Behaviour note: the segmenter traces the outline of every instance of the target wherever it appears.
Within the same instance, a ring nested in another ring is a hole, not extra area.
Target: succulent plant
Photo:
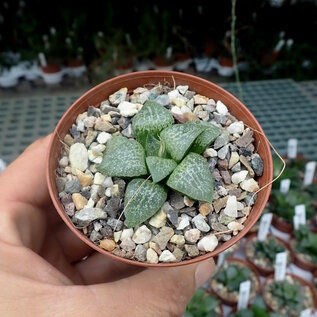
[[[312,232],[304,225],[300,225],[299,229],[295,231],[294,236],[295,234],[295,242],[296,240],[295,248],[296,252],[297,252],[309,255],[313,263],[317,264],[317,234]]]
[[[208,294],[202,289],[198,289],[189,303],[188,303],[185,314],[184,313],[183,317],[220,317],[220,313],[215,310],[219,307],[220,303],[215,297],[211,296]]]
[[[277,242],[275,238],[274,237],[270,237],[269,239],[262,241],[256,240],[254,243],[255,253],[255,257],[258,258],[264,258],[268,259],[271,265],[273,265],[275,260],[276,254],[282,252],[286,251],[285,250],[284,246]]]
[[[222,284],[227,288],[229,292],[238,291],[239,291],[239,287],[241,283],[250,279],[251,275],[251,270],[247,267],[243,267],[236,264],[230,264],[225,268],[220,270],[215,276],[217,282]]]
[[[227,316],[232,317],[270,317],[271,315],[267,310],[266,308],[258,306],[254,304],[247,309],[242,309],[235,313],[231,313]]]
[[[183,194],[195,200],[212,202],[214,185],[213,179],[206,160],[200,155],[221,133],[220,128],[213,124],[200,121],[175,124],[171,112],[155,102],[148,100],[132,120],[132,127],[136,140],[120,136],[114,136],[108,141],[103,160],[97,169],[106,176],[113,176],[130,179],[130,181],[126,189],[124,200],[124,211],[127,227],[137,226],[151,217],[160,209],[167,197],[167,187]]]

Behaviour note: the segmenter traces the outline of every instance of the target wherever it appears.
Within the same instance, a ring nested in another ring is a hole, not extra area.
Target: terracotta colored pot
[[[155,57],[153,61],[155,65],[156,66],[160,68],[164,68],[165,67],[169,68],[173,66],[174,65],[174,61],[172,57],[170,60],[166,60],[165,58],[157,57]]]
[[[258,234],[254,233],[249,236],[248,236],[246,241],[244,245],[244,252],[246,256],[247,261],[256,267],[257,271],[263,276],[267,276],[273,274],[274,272],[274,268],[272,269],[267,269],[260,266],[254,263],[251,259],[247,257],[246,249],[248,245],[248,244],[252,242],[252,240],[257,239],[257,235]],[[286,242],[279,238],[275,236],[274,237],[280,244],[284,246],[284,248],[288,250],[290,257],[290,263],[292,263],[294,258],[293,259],[293,254],[290,247]],[[268,237],[273,236],[269,234]]]
[[[230,58],[220,56],[218,59],[220,65],[226,67],[233,67],[233,60]]]
[[[43,72],[48,74],[57,73],[61,71],[61,65],[59,64],[49,64],[46,66],[41,66],[41,68]]]
[[[212,252],[206,254],[192,259],[177,263],[152,264],[134,261],[117,256],[98,247],[79,231],[75,227],[65,212],[63,207],[59,199],[55,180],[56,176],[55,172],[57,167],[62,145],[60,141],[67,134],[69,129],[76,119],[77,115],[84,112],[91,105],[97,106],[111,94],[123,87],[126,87],[131,90],[149,83],[168,82],[171,86],[178,85],[189,85],[190,89],[198,93],[218,100],[219,99],[226,104],[232,114],[249,126],[259,131],[264,134],[254,133],[255,145],[264,163],[264,173],[258,180],[260,186],[264,186],[272,180],[273,166],[271,152],[263,131],[260,125],[250,111],[235,97],[217,85],[206,80],[187,74],[168,71],[146,71],[132,73],[116,77],[106,81],[93,88],[82,96],[68,109],[59,122],[52,136],[47,156],[47,181],[50,194],[55,207],[59,214],[70,229],[84,242],[94,249],[103,254],[126,263],[142,266],[151,267],[167,267],[185,265],[198,262],[215,256],[230,247],[242,238],[256,222],[260,216],[267,202],[271,188],[271,184],[258,193],[256,201],[248,218],[244,224],[245,228],[230,240],[222,244]]]
[[[276,229],[285,233],[292,234],[293,230],[293,225],[288,223],[281,218],[274,214],[273,213],[272,224]]]
[[[84,65],[83,61],[81,59],[77,58],[73,58],[67,61],[67,66],[70,67],[79,67]]]
[[[291,243],[291,249],[294,259],[294,264],[299,267],[310,272],[315,272],[313,271],[317,270],[317,264],[315,264],[310,262],[304,261],[299,257],[297,252],[293,248]]]
[[[298,281],[300,284],[308,286],[313,296],[314,303],[315,309],[317,306],[317,299],[315,295],[315,291],[313,286],[305,280],[301,278],[296,275],[292,274],[286,274],[287,276],[291,276],[294,280]],[[265,298],[263,293],[265,289],[265,287],[268,282],[269,281],[274,279],[274,275],[271,275],[267,277],[262,288],[262,296],[264,301],[266,305],[270,311],[274,312],[270,304],[272,303],[268,302],[267,302]]]
[[[256,288],[256,293],[253,297],[251,296],[250,295],[249,302],[253,300],[257,295],[257,294],[260,290],[261,285],[259,273],[258,272],[254,265],[244,260],[238,258],[230,257],[227,260],[228,263],[234,263],[243,264],[244,266],[249,268],[255,275],[257,280],[258,286],[257,290]],[[223,303],[224,304],[233,307],[237,305],[238,301],[234,301],[222,296],[222,295],[219,294],[212,289],[210,290],[211,294],[216,295]]]

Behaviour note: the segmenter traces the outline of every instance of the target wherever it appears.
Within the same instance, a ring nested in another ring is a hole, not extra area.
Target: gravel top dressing
[[[254,203],[252,196],[259,188],[257,178],[263,174],[263,161],[256,151],[254,144],[253,131],[232,115],[222,100],[214,100],[189,90],[188,86],[178,86],[174,88],[159,84],[139,87],[129,93],[125,86],[98,105],[90,106],[86,112],[80,114],[62,141],[63,147],[56,173],[56,182],[61,202],[74,225],[99,247],[121,257],[143,262],[154,263],[178,262],[190,259],[214,250],[219,245],[229,240],[241,231]]]

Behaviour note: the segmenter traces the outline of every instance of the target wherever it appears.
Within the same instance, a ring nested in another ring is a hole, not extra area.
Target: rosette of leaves
[[[227,288],[229,292],[239,291],[239,287],[241,283],[250,279],[251,277],[251,271],[248,267],[244,267],[234,264],[229,264],[227,267],[219,271],[215,276],[216,280]]]
[[[139,112],[132,118],[132,127],[136,140],[120,136],[114,136],[108,141],[102,162],[97,168],[101,173],[107,176],[126,178],[130,181],[127,186],[124,199],[124,211],[127,227],[136,227],[151,217],[160,209],[167,198],[168,188],[188,196],[194,200],[202,201],[211,203],[213,198],[214,181],[205,158],[200,155],[221,133],[221,129],[211,123],[201,122],[190,122],[183,124],[174,124],[174,119],[170,112],[159,104],[153,101],[147,101]]]
[[[230,313],[228,317],[271,317],[272,315],[268,312],[266,308],[255,305],[251,305],[250,308],[246,309],[242,309],[235,313]]]
[[[312,263],[317,264],[317,234],[312,232],[304,225],[300,225],[298,230],[296,230],[294,234],[296,243],[295,246],[295,251],[303,254],[307,254],[311,259]]]
[[[274,237],[270,237],[269,239],[262,241],[257,240],[253,243],[255,251],[255,257],[258,258],[264,258],[268,260],[269,260],[270,265],[273,266],[275,261],[276,254],[282,252],[286,251],[285,250],[284,246],[277,242],[277,241]]]
[[[221,316],[220,312],[220,304],[219,300],[212,296],[208,294],[202,289],[198,289],[195,293],[193,297],[186,307],[186,311],[183,317],[219,317]]]

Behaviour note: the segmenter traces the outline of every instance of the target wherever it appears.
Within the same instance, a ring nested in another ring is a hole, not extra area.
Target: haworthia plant
[[[165,201],[167,197],[167,191],[165,187],[159,184],[156,184],[151,181],[143,179],[134,179],[127,186],[124,199],[126,223],[128,227],[133,227],[137,226],[151,217],[159,210]]]
[[[154,156],[150,156],[146,158],[146,162],[150,173],[154,182],[156,183],[159,182],[172,173],[172,171],[176,168],[177,164],[174,160]]]
[[[121,136],[114,136],[108,141],[106,149],[104,154],[102,163],[97,167],[98,171],[108,176],[129,177],[135,177],[142,176],[147,174],[147,170],[145,162],[145,155],[144,150],[140,144],[135,140],[131,139]]]
[[[135,116],[132,120],[132,128],[137,140],[145,147],[146,139],[148,134],[153,134],[151,135],[156,136],[165,128],[172,125],[174,123],[174,119],[170,111],[166,109],[159,104],[153,101],[147,101],[139,112]]]
[[[175,169],[169,178],[168,177],[167,185],[171,188],[188,196],[193,199],[201,201],[212,202],[213,197],[214,181],[206,161],[203,157],[198,154],[194,153],[189,153],[179,165]]]
[[[189,122],[185,124],[173,124],[174,120],[170,112],[160,105],[152,101],[147,101],[141,110],[132,120],[132,128],[137,140],[132,140],[122,136],[114,136],[107,143],[102,163],[96,168],[106,176],[114,176],[126,178],[137,178],[130,181],[125,192],[124,205],[124,211],[127,225],[131,227],[139,225],[151,217],[161,208],[167,197],[167,186],[195,200],[208,202],[212,202],[213,196],[214,182],[206,160],[199,153],[203,152],[214,140],[220,133],[220,129],[212,124],[204,122]],[[140,178],[148,175],[152,176],[152,180]]]
[[[176,124],[168,127],[161,132],[161,138],[165,144],[167,150],[170,154],[173,159],[178,162],[182,160],[182,159],[188,151],[195,140],[206,128],[202,125],[195,125],[188,123],[184,124]]]

